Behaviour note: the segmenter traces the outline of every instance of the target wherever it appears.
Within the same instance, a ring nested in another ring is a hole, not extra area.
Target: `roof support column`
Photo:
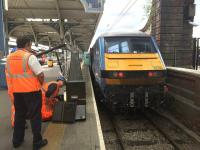
[[[5,39],[6,35],[5,34],[4,16],[4,13],[3,0],[0,0],[0,58],[2,58],[6,53],[6,46],[5,42],[6,44]]]
[[[56,7],[59,21],[60,33],[60,37],[61,43],[64,43],[65,38],[64,40],[65,37],[63,36],[65,35],[64,30],[64,20],[62,18],[61,14],[58,0],[54,0],[56,1]]]
[[[30,25],[32,32],[32,33],[34,37],[35,46],[38,46],[38,43],[37,34],[34,29],[32,25]]]
[[[9,54],[9,50],[8,47],[9,49],[8,43],[9,39],[8,26],[8,21],[7,12],[5,15],[5,25],[4,23],[5,27],[5,55],[8,55]]]
[[[71,30],[70,29],[69,34],[70,45],[73,45],[72,34]]]
[[[48,44],[50,45],[48,45],[50,50],[51,46],[51,43],[49,35],[47,38],[48,38]]]

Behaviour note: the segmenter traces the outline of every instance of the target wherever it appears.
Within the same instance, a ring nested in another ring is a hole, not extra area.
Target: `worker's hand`
[[[44,81],[44,73],[43,72],[38,75],[37,76],[38,79],[41,85],[43,85]]]

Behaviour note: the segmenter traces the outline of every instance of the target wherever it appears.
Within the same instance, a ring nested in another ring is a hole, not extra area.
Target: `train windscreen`
[[[156,53],[156,49],[150,37],[109,37],[105,38],[105,49],[107,53],[135,53],[133,54],[142,53]]]

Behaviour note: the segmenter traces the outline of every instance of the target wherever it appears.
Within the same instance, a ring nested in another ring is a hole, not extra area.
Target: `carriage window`
[[[150,37],[107,37],[109,38],[105,38],[106,52],[111,53],[152,53],[156,52],[156,50],[154,46],[153,42],[152,42]]]

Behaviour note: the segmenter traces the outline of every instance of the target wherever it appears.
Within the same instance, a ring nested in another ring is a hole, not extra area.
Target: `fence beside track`
[[[167,83],[169,90],[169,94],[174,97],[174,101],[175,100],[173,104],[172,109],[177,112],[180,113],[186,117],[190,119],[199,120],[200,110],[200,71],[189,69],[173,67],[168,67],[167,70]]]

